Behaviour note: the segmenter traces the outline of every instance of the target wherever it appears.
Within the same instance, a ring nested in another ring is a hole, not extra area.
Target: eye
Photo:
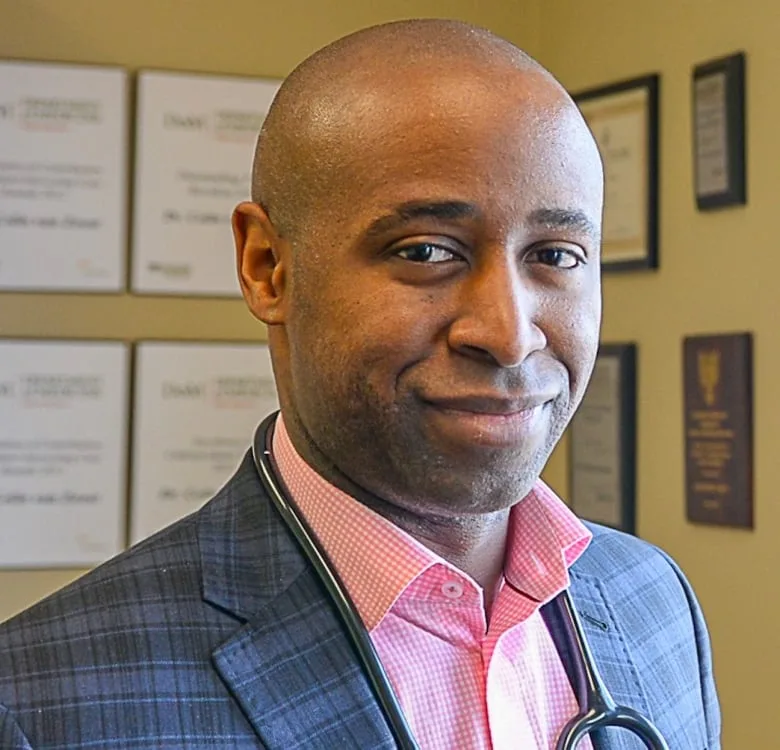
[[[540,248],[534,251],[532,255],[536,261],[548,266],[564,269],[572,269],[581,265],[584,261],[580,255],[572,249],[561,247],[552,246]]]
[[[442,263],[459,259],[459,256],[451,250],[442,246],[432,243],[420,243],[400,248],[396,253],[397,256],[405,260],[422,264],[433,264]]]

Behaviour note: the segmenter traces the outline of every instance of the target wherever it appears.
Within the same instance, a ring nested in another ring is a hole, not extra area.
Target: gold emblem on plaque
[[[699,351],[697,360],[698,366],[698,377],[704,401],[707,407],[712,407],[715,402],[716,394],[716,389],[720,380],[721,358],[721,354],[718,349]]]

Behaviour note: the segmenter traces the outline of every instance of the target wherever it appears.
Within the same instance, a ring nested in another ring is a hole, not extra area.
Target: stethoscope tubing
[[[266,491],[325,587],[344,624],[355,647],[376,698],[381,707],[397,745],[402,750],[420,750],[397,699],[389,679],[367,631],[357,613],[356,608],[343,583],[331,564],[316,538],[300,515],[289,494],[281,490],[271,452],[270,439],[276,414],[272,414],[259,426],[253,448],[253,455],[260,478]],[[266,436],[259,450],[257,436]]]
[[[367,631],[346,588],[309,527],[301,516],[290,495],[282,488],[274,462],[271,447],[272,430],[278,413],[272,413],[257,428],[252,447],[254,463],[264,488],[324,586],[349,634],[373,691],[400,750],[420,750],[399,704],[389,679]],[[565,589],[556,599],[569,643],[575,648],[578,658],[574,660],[577,673],[577,700],[581,710],[565,727],[556,744],[556,750],[575,750],[581,739],[596,730],[612,726],[625,728],[635,734],[649,750],[669,750],[668,744],[655,726],[634,709],[616,704],[600,675],[569,592]]]
[[[658,729],[647,719],[632,708],[616,704],[597,667],[569,591],[565,589],[557,598],[556,603],[562,615],[561,619],[567,632],[568,640],[575,648],[579,657],[574,661],[577,674],[577,700],[581,712],[566,724],[556,744],[556,750],[574,750],[584,737],[599,729],[610,727],[623,727],[642,740],[648,750],[669,750],[668,745]]]

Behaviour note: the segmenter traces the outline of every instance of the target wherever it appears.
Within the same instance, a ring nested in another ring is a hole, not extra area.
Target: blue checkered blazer
[[[394,743],[342,627],[316,579],[264,493],[248,456],[233,479],[202,509],[99,568],[0,627],[0,749],[70,750],[192,748],[266,748],[274,750],[392,750]],[[593,543],[572,571],[572,593],[603,676],[618,701],[633,706],[657,723],[673,750],[719,750],[720,719],[713,681],[708,637],[698,605],[682,574],[671,560],[650,544],[595,526]],[[609,730],[594,740],[598,750],[640,750],[641,745],[620,730]]]

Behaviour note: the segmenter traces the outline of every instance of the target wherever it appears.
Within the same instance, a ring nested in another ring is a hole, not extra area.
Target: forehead
[[[562,91],[541,72],[511,71],[506,77],[486,76],[482,72],[446,70],[415,77],[392,77],[375,86],[355,86],[342,102],[338,114],[340,128],[330,130],[331,136],[332,184],[328,193],[332,211],[334,196],[341,197],[351,214],[411,201],[443,197],[476,203],[484,208],[518,215],[554,206],[583,209],[597,222],[601,212],[602,188],[601,164],[596,147],[579,113]]]

